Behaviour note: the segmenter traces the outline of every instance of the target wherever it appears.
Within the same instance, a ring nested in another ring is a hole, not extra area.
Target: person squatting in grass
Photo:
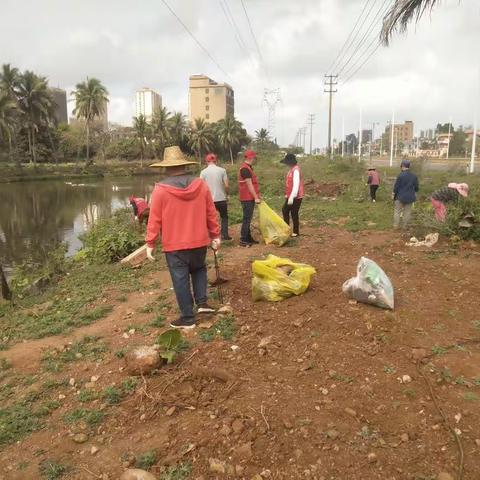
[[[249,247],[260,242],[253,239],[250,228],[255,206],[257,204],[261,202],[261,197],[259,187],[258,180],[253,170],[253,166],[256,162],[257,156],[255,152],[251,150],[246,150],[244,154],[244,161],[240,167],[238,175],[239,195],[243,214],[240,238],[240,246],[245,247]]]
[[[213,153],[208,153],[205,158],[207,163],[207,167],[201,171],[200,176],[207,184],[210,190],[216,209],[220,215],[221,219],[221,236],[222,240],[232,240],[229,234],[228,227],[228,194],[229,186],[227,173],[225,169],[218,166],[217,163],[217,156]]]
[[[297,237],[299,234],[299,212],[304,194],[304,186],[303,179],[300,167],[294,154],[288,153],[280,162],[290,167],[289,171],[286,176],[285,185],[285,202],[282,209],[283,217],[285,223],[290,224],[290,216],[292,217],[293,229],[292,237]]]
[[[394,217],[393,222],[395,230],[399,228],[402,220],[402,228],[404,229],[409,225],[411,218],[412,206],[416,199],[416,194],[419,190],[419,185],[417,176],[409,170],[410,168],[410,161],[404,159],[401,163],[401,172],[397,177],[392,194],[392,198],[394,201]]]
[[[435,191],[431,196],[431,202],[434,209],[436,221],[444,222],[447,214],[447,208],[445,203],[458,202],[460,196],[467,197],[469,192],[469,186],[465,183],[449,183],[447,186]]]
[[[150,211],[148,203],[142,198],[136,197],[132,195],[129,197],[129,201],[134,213],[135,219],[139,222],[140,226],[143,222],[147,223]]]
[[[380,176],[375,167],[369,167],[368,170],[367,184],[369,187],[369,191],[371,200],[374,204],[376,201],[376,194],[378,189],[380,185]]]
[[[161,235],[162,244],[181,316],[170,323],[170,327],[188,329],[195,327],[194,301],[197,308],[197,313],[211,313],[215,311],[207,302],[207,276],[206,259],[207,249],[210,245],[216,251],[220,245],[220,233],[215,206],[207,185],[203,180],[188,173],[186,167],[197,163],[186,160],[178,145],[165,148],[163,161],[151,166],[165,168],[168,176],[155,186],[152,194],[150,212],[146,235],[147,255],[148,260],[154,260],[153,253],[157,239]],[[193,288],[193,299],[191,288],[190,281]]]

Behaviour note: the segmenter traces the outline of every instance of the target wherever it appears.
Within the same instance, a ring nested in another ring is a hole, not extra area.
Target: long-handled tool
[[[221,286],[223,284],[227,282],[227,280],[222,278],[221,279],[220,272],[219,263],[217,254],[217,250],[213,249],[214,257],[214,262],[216,275],[216,279],[212,282],[211,281],[211,286],[216,286],[220,303],[224,304],[223,292]]]

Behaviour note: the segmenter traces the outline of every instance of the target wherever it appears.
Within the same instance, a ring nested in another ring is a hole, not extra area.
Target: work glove
[[[216,251],[217,250],[219,249],[221,243],[221,239],[219,238],[215,238],[217,239],[213,239],[211,243],[211,248]]]
[[[257,204],[261,203],[261,199],[260,198],[256,198],[255,201],[256,205]]]
[[[291,206],[291,204],[292,206],[294,202],[294,198],[293,197],[289,197],[287,203],[287,204]]]
[[[154,248],[152,247],[148,247],[147,245],[146,252],[147,259],[151,261],[155,261],[155,257],[153,255]]]

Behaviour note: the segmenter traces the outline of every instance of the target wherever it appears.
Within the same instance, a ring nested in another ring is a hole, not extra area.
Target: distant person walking
[[[419,185],[417,176],[409,170],[410,168],[410,161],[404,159],[401,163],[401,172],[398,176],[394,185],[392,196],[394,203],[394,228],[398,229],[401,225],[404,230],[409,225],[411,218],[412,206],[416,199],[416,194],[419,190]]]
[[[221,220],[221,236],[222,240],[231,240],[228,230],[228,197],[229,183],[227,173],[225,169],[217,165],[217,157],[213,152],[206,155],[205,159],[208,165],[206,168],[201,171],[200,176],[207,184],[211,193],[216,209],[219,212]]]
[[[188,173],[186,167],[197,163],[186,160],[178,145],[165,148],[163,160],[151,166],[166,168],[168,176],[155,186],[152,194],[150,215],[147,227],[146,241],[148,259],[154,260],[153,253],[157,240],[160,234],[162,245],[180,312],[180,318],[171,322],[170,327],[188,329],[195,327],[194,301],[199,314],[211,313],[215,311],[207,302],[207,276],[206,259],[207,247],[211,246],[216,251],[220,245],[220,232],[215,207],[208,187],[203,180]],[[193,299],[192,297],[191,284],[193,288]]]
[[[147,224],[150,211],[148,203],[142,198],[136,197],[132,195],[129,199],[131,205],[134,213],[135,218],[141,225],[144,221]]]
[[[294,154],[288,153],[280,162],[290,167],[289,171],[286,176],[285,195],[285,202],[282,209],[283,216],[285,223],[290,224],[290,215],[293,223],[293,230],[292,237],[297,237],[299,234],[299,212],[304,194],[304,185],[300,167]]]
[[[467,197],[469,192],[469,186],[465,183],[449,183],[448,185],[434,192],[431,196],[431,202],[435,212],[436,221],[443,222],[446,220],[447,211],[446,203],[458,202],[460,196]]]
[[[371,201],[374,203],[376,202],[376,194],[378,189],[380,185],[380,176],[375,167],[369,167],[368,170],[367,185],[369,186],[370,194]]]
[[[246,150],[244,154],[244,161],[240,167],[238,175],[239,191],[239,196],[242,207],[243,215],[240,239],[240,246],[245,247],[249,247],[260,242],[254,240],[251,234],[251,221],[253,216],[255,205],[261,202],[258,180],[253,170],[253,166],[256,162],[257,156],[255,152],[251,150]]]

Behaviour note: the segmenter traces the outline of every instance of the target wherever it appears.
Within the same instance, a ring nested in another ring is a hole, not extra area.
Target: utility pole
[[[362,111],[360,108],[359,125],[359,131],[358,154],[358,162],[362,161],[361,160],[362,139],[363,135],[362,134]]]
[[[309,114],[308,117],[308,123],[310,126],[310,155],[312,155],[312,137],[313,127],[315,116],[315,114]]]
[[[446,154],[446,158],[448,161],[449,157],[450,141],[451,125],[452,119],[450,117],[449,121],[448,136],[447,152]]]
[[[390,167],[394,166],[393,165],[393,155],[394,137],[394,111],[392,111],[391,131],[391,135],[390,154]]]
[[[342,119],[342,152],[341,154],[343,159],[344,155],[345,139],[345,127],[344,116]]]
[[[331,136],[332,122],[332,105],[333,93],[337,93],[337,89],[333,90],[333,87],[337,85],[338,83],[337,79],[339,75],[325,75],[324,83],[326,90],[324,87],[324,92],[329,94],[329,109],[328,132],[328,153],[332,154],[331,153],[331,142],[332,134]]]
[[[270,135],[274,138],[276,138],[275,129],[275,120],[276,108],[277,104],[281,102],[280,89],[266,89],[265,87],[264,92],[263,102],[267,105],[268,111],[268,130]]]
[[[307,128],[305,125],[302,129],[303,135],[303,150],[305,154],[306,144],[306,138]]]

